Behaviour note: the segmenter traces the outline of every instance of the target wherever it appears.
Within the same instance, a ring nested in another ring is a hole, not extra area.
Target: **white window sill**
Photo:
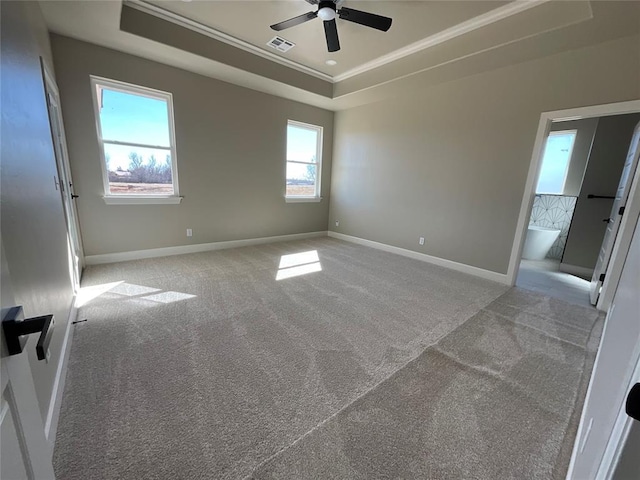
[[[321,201],[323,197],[285,197],[285,202],[288,203],[317,203]]]
[[[162,204],[177,204],[181,203],[183,197],[179,196],[165,196],[161,197],[141,196],[115,196],[104,196],[103,199],[107,205],[139,205]]]

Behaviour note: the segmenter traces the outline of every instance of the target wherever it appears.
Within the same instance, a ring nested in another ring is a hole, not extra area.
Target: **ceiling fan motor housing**
[[[340,45],[336,23],[337,18],[357,24],[376,29],[385,32],[389,30],[392,22],[391,18],[342,6],[343,0],[322,0],[318,2],[317,0],[307,0],[307,2],[318,6],[318,10],[306,13],[278,23],[270,26],[273,30],[279,31],[305,23],[319,17],[323,22],[327,44],[327,48],[329,52],[336,52],[340,50]]]
[[[319,1],[317,14],[320,19],[324,21],[330,21],[335,19],[336,15],[336,4],[332,1],[323,1]]]

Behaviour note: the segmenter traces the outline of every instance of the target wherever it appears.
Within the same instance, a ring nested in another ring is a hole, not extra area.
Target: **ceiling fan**
[[[340,46],[336,22],[336,16],[340,19],[366,26],[383,31],[388,31],[392,23],[392,19],[390,18],[370,13],[341,6],[344,0],[305,0],[312,5],[318,5],[318,10],[314,12],[310,12],[284,21],[270,26],[273,30],[280,31],[306,22],[314,19],[317,17],[323,21],[328,51],[333,52],[340,50]]]

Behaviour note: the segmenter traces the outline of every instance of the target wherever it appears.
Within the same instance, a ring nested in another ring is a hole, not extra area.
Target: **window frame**
[[[94,114],[101,166],[104,194],[103,198],[106,204],[111,205],[167,204],[179,204],[182,199],[179,193],[174,113],[172,93],[102,77],[90,75],[91,92],[94,110]],[[98,88],[103,88],[123,93],[136,95],[158,100],[165,101],[167,105],[169,138],[170,147],[131,142],[123,142],[103,138],[99,107]],[[110,193],[109,178],[105,155],[105,143],[108,144],[160,149],[170,151],[172,176],[173,194],[169,195],[153,194],[119,195]]]
[[[550,131],[546,138],[539,169],[538,176],[536,183],[535,190],[535,195],[564,195],[567,179],[571,164],[574,149],[577,138],[578,130],[576,129],[568,129],[564,130]],[[573,138],[570,149],[567,164],[563,176],[560,192],[546,192],[538,191],[538,186],[544,163],[547,145],[549,138],[553,136],[568,135],[573,134]]]
[[[285,151],[285,174],[284,176],[285,184],[284,194],[286,203],[296,203],[319,202],[322,200],[321,191],[322,156],[323,136],[323,127],[321,126],[288,119],[287,122],[287,127],[292,126],[317,132],[316,151],[316,162],[306,162],[294,160],[289,160]],[[287,167],[290,162],[293,163],[308,165],[316,165],[315,195],[287,195]],[[288,130],[285,136],[285,143],[286,151],[288,151]]]

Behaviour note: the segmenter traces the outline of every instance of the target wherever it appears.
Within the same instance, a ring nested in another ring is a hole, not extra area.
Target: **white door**
[[[602,478],[595,474],[601,467],[600,462],[609,463],[612,456],[606,456],[611,437],[615,435],[614,428],[621,413],[626,417],[623,413],[625,400],[634,376],[635,367],[640,358],[640,323],[638,314],[640,308],[640,224],[635,218],[635,230],[612,305],[608,313],[591,380],[574,449],[572,461],[567,478],[573,480]]]
[[[58,173],[57,187],[61,193],[67,226],[71,265],[70,267],[74,290],[77,294],[79,287],[83,258],[82,246],[80,238],[80,229],[74,202],[77,197],[74,193],[69,162],[58,90],[53,78],[48,72],[41,60],[44,83],[46,90],[46,96]]]
[[[0,406],[0,479],[7,480],[46,480],[55,478],[51,460],[52,456],[51,446],[46,439],[28,358],[25,351],[19,354],[8,356],[3,332],[0,327],[0,336],[2,351],[0,358]],[[3,321],[9,308],[15,306],[9,271],[0,237],[1,274],[0,279],[0,314]],[[27,348],[34,348],[35,342],[32,340],[27,343]]]
[[[592,304],[596,306],[598,299],[615,242],[624,208],[627,202],[632,181],[638,164],[638,160],[640,153],[640,122],[635,128],[628,154],[622,173],[607,226],[603,242],[601,246],[591,283],[590,292],[590,299]]]

